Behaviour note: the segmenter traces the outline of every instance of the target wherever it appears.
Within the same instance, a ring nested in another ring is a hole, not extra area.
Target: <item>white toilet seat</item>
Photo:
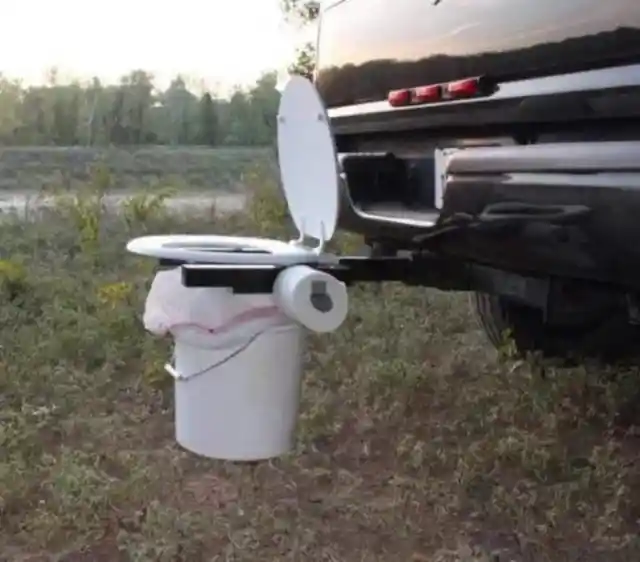
[[[299,240],[289,242],[263,238],[205,235],[182,235],[150,236],[134,239],[127,246],[127,250],[133,253],[156,258],[195,263],[250,265],[287,265],[336,261],[335,257],[324,253],[324,244],[332,238],[336,227],[339,205],[339,169],[334,140],[330,129],[326,110],[317,91],[311,82],[299,76],[293,76],[282,93],[278,117],[278,156],[282,185],[290,214],[299,232]],[[315,246],[305,246],[303,242],[310,239],[316,240]]]
[[[312,249],[299,245],[294,242],[285,242],[280,240],[261,238],[208,235],[161,235],[137,238],[128,243],[127,250],[135,254],[164,259],[196,263],[204,263],[248,265],[269,265],[284,266],[300,264],[333,261],[337,258],[327,254],[320,254]]]

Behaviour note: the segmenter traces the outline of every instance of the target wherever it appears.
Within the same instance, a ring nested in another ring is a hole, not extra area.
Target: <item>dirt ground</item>
[[[0,430],[0,560],[28,562],[205,561],[450,562],[640,561],[640,434],[633,419],[620,413],[637,411],[638,369],[612,371],[593,365],[574,370],[515,358],[507,344],[500,354],[488,346],[467,305],[467,296],[392,284],[353,288],[349,320],[337,333],[309,338],[297,449],[284,458],[252,465],[208,461],[178,448],[173,437],[173,388],[162,368],[170,354],[170,342],[146,335],[139,319],[155,264],[123,252],[125,241],[139,233],[212,232],[209,211],[165,214],[161,207],[145,199],[115,215],[89,196],[40,210],[33,221],[7,220],[0,223]],[[283,213],[270,192],[254,197],[248,213],[216,219],[217,232],[283,234]],[[344,248],[355,242],[344,237]]]

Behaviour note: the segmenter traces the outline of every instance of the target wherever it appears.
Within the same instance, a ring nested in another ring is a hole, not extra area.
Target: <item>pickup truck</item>
[[[551,357],[599,357],[615,361],[640,352],[640,2],[636,0],[342,0],[323,2],[320,15],[314,81],[328,109],[343,176],[339,228],[363,235],[372,256],[429,255],[440,281],[423,283],[450,289],[460,288],[459,280],[443,281],[442,263],[455,261],[476,267],[475,280],[468,285],[475,310],[491,342],[501,346],[507,330],[520,352],[538,352]]]

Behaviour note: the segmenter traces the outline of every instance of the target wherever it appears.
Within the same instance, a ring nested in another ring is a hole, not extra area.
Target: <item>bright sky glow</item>
[[[207,85],[224,90],[236,84],[252,83],[264,70],[281,69],[292,59],[295,44],[294,33],[284,24],[278,0],[109,0],[100,3],[84,0],[6,0],[0,8],[0,72],[30,82],[42,82],[49,67],[59,67],[61,77],[88,78],[95,75],[111,82],[132,69],[141,68],[152,71],[162,85],[179,73],[206,81]]]

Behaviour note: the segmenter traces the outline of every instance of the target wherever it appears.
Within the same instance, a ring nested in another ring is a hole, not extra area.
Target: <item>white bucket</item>
[[[190,451],[209,458],[239,461],[252,461],[272,458],[289,452],[293,447],[300,400],[304,333],[302,328],[295,324],[268,327],[258,335],[248,334],[243,343],[236,338],[235,344],[223,349],[209,349],[187,342],[185,338],[177,338],[175,345],[175,414],[176,438],[179,444]]]

